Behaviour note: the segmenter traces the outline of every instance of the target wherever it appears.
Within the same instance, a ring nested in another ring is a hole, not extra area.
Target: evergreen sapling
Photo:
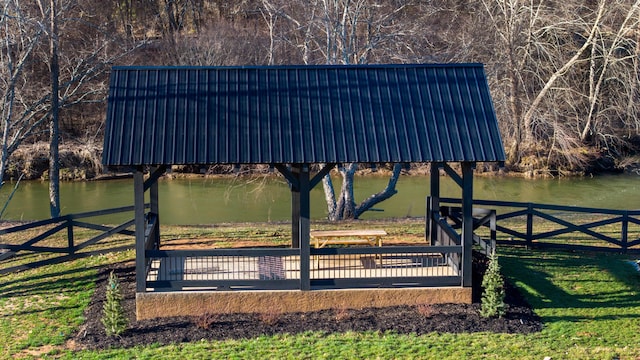
[[[106,293],[106,300],[103,306],[103,315],[101,321],[105,328],[106,334],[109,336],[117,336],[126,330],[128,324],[128,320],[125,314],[122,304],[123,297],[121,291],[119,280],[112,270],[109,276]]]
[[[488,267],[482,281],[483,292],[481,300],[481,307],[480,314],[484,317],[501,317],[506,313],[504,282],[503,278],[500,272],[500,267],[498,261],[498,257],[494,249],[490,256]]]

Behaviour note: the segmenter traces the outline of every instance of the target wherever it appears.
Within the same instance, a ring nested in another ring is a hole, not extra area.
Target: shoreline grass
[[[98,269],[104,265],[133,259],[133,251],[110,253],[0,276],[0,358],[126,359],[131,358],[145,359],[258,358],[284,358],[343,359],[366,358],[395,359],[449,359],[472,358],[503,359],[507,358],[540,359],[548,356],[554,359],[635,359],[640,357],[640,275],[628,262],[632,257],[619,254],[533,250],[511,247],[499,247],[499,254],[503,274],[521,290],[546,325],[540,333],[525,335],[483,333],[469,334],[449,334],[433,333],[421,336],[373,332],[337,334],[309,333],[227,341],[190,343],[165,346],[151,345],[128,349],[113,349],[104,351],[72,350],[67,340],[80,330],[84,310],[89,303]],[[180,238],[215,240],[216,246],[230,246],[239,241],[254,242],[286,243],[290,229],[288,224],[229,224],[223,226],[163,228],[163,240],[170,241]],[[422,235],[423,223],[419,221],[390,220],[377,222],[399,241],[406,237],[418,240]]]

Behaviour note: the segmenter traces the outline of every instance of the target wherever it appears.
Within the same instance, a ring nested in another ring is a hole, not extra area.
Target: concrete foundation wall
[[[472,303],[471,288],[448,288],[367,289],[294,291],[236,291],[186,292],[136,293],[136,314],[138,320],[162,317],[181,316],[195,316],[207,313],[270,313],[303,312],[314,311],[326,309],[356,309],[370,307],[380,307],[402,305],[412,305],[446,303]]]

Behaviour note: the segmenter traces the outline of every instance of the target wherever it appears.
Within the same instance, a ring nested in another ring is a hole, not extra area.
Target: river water
[[[202,224],[222,222],[263,221],[280,221],[289,220],[291,215],[291,200],[289,188],[283,178],[275,177],[250,179],[240,177],[234,178],[163,179],[159,182],[161,217],[164,224]],[[563,179],[527,179],[507,177],[491,177],[476,176],[474,182],[474,198],[479,199],[530,202],[616,209],[640,209],[640,177],[631,175],[607,175],[594,177]],[[133,181],[129,179],[119,180],[80,182],[66,182],[61,184],[61,205],[63,214],[82,212],[129,205],[133,204]],[[367,219],[390,217],[423,216],[425,212],[425,198],[429,193],[429,176],[403,176],[398,182],[396,195],[376,207],[378,211],[368,212],[361,217]],[[2,219],[15,220],[30,220],[43,219],[49,217],[48,200],[48,183],[36,181],[21,182]],[[388,179],[382,176],[357,177],[355,184],[355,196],[358,201],[384,188]],[[311,194],[312,218],[319,219],[326,217],[326,208],[322,186],[317,186]],[[460,197],[460,190],[449,177],[442,177],[442,197]],[[8,181],[0,192],[0,203],[4,204],[14,185]],[[119,221],[127,216],[120,216],[102,220],[106,222]]]

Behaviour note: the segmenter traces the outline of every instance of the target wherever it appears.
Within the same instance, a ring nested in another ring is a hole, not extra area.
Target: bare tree
[[[184,30],[191,32],[196,32],[199,30],[202,23],[202,11],[204,0],[157,0],[157,13],[161,19],[160,23],[165,34],[174,34]]]
[[[618,7],[609,10],[609,12],[626,12],[622,21],[615,21],[599,25],[596,38],[591,48],[591,55],[589,61],[589,76],[588,111],[584,121],[580,126],[581,130],[579,136],[581,141],[586,142],[589,138],[600,135],[603,139],[607,138],[606,134],[611,132],[610,126],[607,126],[607,118],[618,112],[620,117],[624,117],[626,109],[617,107],[612,104],[607,104],[607,96],[602,93],[606,91],[607,83],[615,83],[619,91],[634,85],[634,80],[637,76],[628,76],[628,70],[636,70],[632,62],[637,61],[633,41],[638,41],[632,37],[640,24],[640,1],[636,1],[626,9]],[[618,92],[632,98],[632,89]],[[607,7],[611,7],[612,3],[607,3]],[[625,110],[622,114],[617,109]]]
[[[169,45],[166,54],[167,58],[161,62],[166,64],[175,65],[210,66],[249,65],[265,64],[264,54],[261,50],[263,42],[267,40],[251,29],[240,27],[221,19],[215,23],[204,27],[197,36],[178,34],[171,35],[167,41]]]
[[[2,5],[2,12],[0,16],[0,22],[2,38],[2,47],[0,55],[0,93],[2,97],[0,104],[2,110],[1,115],[2,138],[0,158],[0,187],[3,183],[4,175],[7,169],[9,157],[25,139],[30,134],[37,128],[44,119],[46,112],[45,105],[46,97],[39,102],[27,102],[23,93],[28,92],[28,87],[25,80],[25,73],[45,33],[45,28],[39,23],[28,17],[23,11],[22,4],[17,0],[3,0]]]
[[[50,19],[49,28],[50,50],[51,96],[51,106],[49,126],[50,147],[49,164],[49,195],[50,215],[52,218],[60,216],[60,190],[59,183],[60,179],[59,152],[59,115],[60,111],[59,100],[59,79],[60,75],[59,60],[58,13],[58,0],[50,0],[49,6]],[[43,4],[40,2],[41,10],[44,10]]]
[[[300,60],[306,64],[318,63],[337,64],[360,64],[374,62],[386,62],[401,58],[402,54],[397,53],[398,45],[417,31],[411,23],[402,21],[405,12],[410,6],[410,2],[376,2],[368,0],[322,0],[300,1],[262,0],[264,18],[267,24],[271,41],[268,57],[272,59],[276,41],[298,52]],[[380,202],[387,199],[397,192],[395,187],[402,168],[400,164],[393,165],[390,179],[386,188],[357,205],[355,200],[353,188],[354,178],[357,168],[357,164],[344,164],[337,168],[343,182],[337,196],[330,174],[322,178],[329,219],[334,221],[344,219],[357,218]]]
[[[541,103],[558,79],[566,74],[570,68],[574,67],[580,60],[584,52],[593,45],[593,41],[601,22],[605,6],[605,2],[600,0],[596,13],[596,17],[591,23],[587,38],[584,41],[581,47],[576,50],[569,59],[557,69],[547,78],[542,87],[537,93],[523,116],[524,129],[525,133],[525,141],[530,143],[534,141],[533,132],[533,118]]]
[[[585,146],[591,135],[596,133],[611,115],[612,104],[604,105],[629,90],[614,92],[606,86],[618,78],[618,86],[626,82],[630,70],[623,70],[632,63],[635,40],[631,36],[637,27],[638,2],[625,1],[565,2],[561,4],[547,0],[482,0],[486,22],[495,29],[497,48],[504,50],[487,59],[496,79],[493,85],[494,97],[506,99],[506,111],[500,114],[503,125],[508,123],[506,135],[510,139],[509,160],[511,164],[544,168],[550,166],[551,158],[558,164],[564,163],[577,169],[584,168],[587,159],[581,147]],[[532,156],[542,160],[541,152],[546,154],[547,162],[532,163]],[[608,129],[600,138],[615,137]]]
[[[527,131],[523,125],[523,120],[526,106],[527,90],[526,79],[523,75],[526,71],[527,65],[536,49],[533,37],[537,29],[543,26],[541,16],[544,9],[543,1],[536,3],[525,0],[482,0],[487,20],[495,31],[496,37],[495,41],[503,51],[499,51],[493,61],[505,63],[504,71],[496,75],[505,78],[497,82],[506,88],[502,91],[507,95],[508,105],[507,109],[508,117],[512,122],[512,132],[509,137],[513,138],[509,154],[509,161],[515,163],[519,161],[520,153],[520,147]]]
[[[2,139],[0,159],[0,178],[4,178],[9,157],[27,138],[46,132],[43,125],[50,119],[51,162],[52,170],[49,175],[52,181],[51,204],[52,217],[59,213],[59,195],[57,189],[57,164],[56,155],[59,136],[57,132],[58,114],[61,110],[83,103],[100,102],[104,100],[106,93],[105,73],[110,65],[141,45],[118,41],[116,35],[104,28],[104,23],[93,23],[84,17],[83,4],[76,1],[65,1],[55,0],[24,4],[17,0],[4,0],[0,21],[3,45],[0,60],[0,93],[2,97]],[[61,32],[69,40],[61,43]]]

